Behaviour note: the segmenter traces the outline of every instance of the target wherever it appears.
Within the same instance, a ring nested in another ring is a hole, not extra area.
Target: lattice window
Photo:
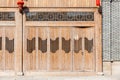
[[[0,12],[0,21],[14,21],[15,19],[15,13],[13,12]]]
[[[26,20],[29,21],[94,21],[94,12],[30,12],[26,14]]]

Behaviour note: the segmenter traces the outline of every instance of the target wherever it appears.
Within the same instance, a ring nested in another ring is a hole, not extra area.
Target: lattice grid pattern
[[[26,14],[26,20],[29,21],[94,21],[94,12],[30,12]]]
[[[0,21],[14,21],[15,19],[15,13],[13,12],[0,12]]]

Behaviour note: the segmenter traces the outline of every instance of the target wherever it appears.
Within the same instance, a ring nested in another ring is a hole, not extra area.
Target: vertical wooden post
[[[95,44],[96,48],[96,71],[98,75],[103,75],[102,70],[102,26],[101,28],[102,24],[101,15],[98,11],[98,9],[96,9],[95,16],[95,23],[96,21],[95,26],[95,36],[96,40]]]
[[[15,46],[16,54],[16,58],[15,63],[16,65],[15,66],[16,74],[19,75],[23,75],[22,68],[22,43],[23,45],[22,40],[22,16],[17,9],[16,12],[15,16],[16,22],[16,37],[15,35],[16,39],[16,43],[15,41],[16,47]]]

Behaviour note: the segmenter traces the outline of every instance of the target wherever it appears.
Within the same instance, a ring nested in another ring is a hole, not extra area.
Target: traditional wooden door
[[[0,76],[7,75],[14,75],[20,72],[21,72],[21,66],[22,68],[21,64],[22,60],[21,62],[22,55],[21,57],[22,51],[22,33],[21,35],[22,31],[22,18],[20,13],[19,15],[18,9],[13,8],[9,9],[11,8],[0,8]]]
[[[27,12],[23,17],[23,73],[26,75],[38,75],[36,74],[45,75],[91,75],[96,74],[96,73],[101,71],[101,51],[101,46],[100,48],[101,43],[99,42],[101,38],[100,33],[100,24],[94,23],[100,20],[100,16],[97,12],[97,9],[90,10],[88,9],[45,9],[41,8],[43,9],[30,9],[30,12]],[[97,15],[99,19],[96,17]]]
[[[19,13],[18,9],[12,8],[4,8],[0,8],[0,76],[3,75],[23,75],[21,74],[28,75],[60,75],[92,75],[102,71],[101,46],[101,33],[100,16],[96,9],[85,9],[59,8],[52,8],[48,9],[44,8],[38,9],[31,8],[24,11],[25,13],[23,15]]]

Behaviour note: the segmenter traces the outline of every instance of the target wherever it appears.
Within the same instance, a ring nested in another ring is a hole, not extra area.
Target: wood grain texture
[[[26,37],[25,38],[26,42],[25,46],[27,47],[27,39],[32,40],[34,37],[35,39],[33,43],[35,49],[30,52],[32,53],[27,52],[27,50],[25,51],[24,56],[24,65],[26,69],[26,71],[32,71],[36,70],[36,51],[37,53],[36,48],[36,28],[32,27],[28,27],[24,28],[26,29]],[[32,48],[32,44],[31,42],[31,46]],[[26,64],[27,64],[27,65],[26,66]]]
[[[0,45],[1,46],[0,53],[0,71],[3,71],[4,67],[3,69],[3,59],[4,61],[3,56],[3,44],[2,46],[3,42],[2,44],[3,37],[2,39],[3,35],[3,28],[0,28],[0,38],[1,36],[0,42],[1,40]]]
[[[61,58],[60,58],[60,55],[61,55],[60,50],[59,50],[59,42],[57,42],[58,48],[55,52],[53,52],[50,50],[50,52],[49,52],[49,59],[50,60],[48,65],[49,65],[49,69],[50,71],[60,71]],[[59,41],[60,32],[58,27],[51,27],[49,28],[49,40],[52,40],[55,41],[58,38]],[[54,47],[56,46],[56,44],[51,44],[51,41],[50,41],[50,45],[52,45],[52,46],[50,46],[50,49],[54,49]],[[51,48],[51,47],[53,47],[53,48]],[[53,47],[54,46],[54,47]]]
[[[32,7],[96,7],[96,0],[50,0],[52,1],[46,0],[28,0],[26,1],[25,2],[25,6]],[[0,5],[0,7],[17,7],[16,1],[17,2],[19,0],[1,0]]]
[[[5,44],[7,46],[7,43],[9,44],[9,48],[8,47],[6,47],[6,49],[5,49],[5,70],[14,70],[14,65],[15,65],[15,59],[14,59],[15,58],[15,52],[14,52],[14,42],[13,41],[14,41],[14,38],[15,38],[15,28],[14,27],[7,27],[5,28],[5,37],[8,37],[10,41],[11,40],[10,42],[6,42],[7,41],[6,39],[8,38],[5,38]],[[10,47],[13,47],[13,48],[11,48],[11,50],[10,50]],[[7,51],[6,49],[8,49]],[[13,41],[12,40],[13,40]],[[11,41],[12,41],[12,42]],[[11,43],[10,42],[11,42]],[[10,43],[10,44],[9,43]]]
[[[10,21],[4,22],[6,21],[0,22],[0,37],[2,37],[2,50],[0,50],[0,72],[11,71],[11,70],[17,73],[18,72],[22,72],[22,71],[27,74],[34,75],[38,74],[43,75],[52,75],[52,76],[57,74],[58,75],[84,75],[96,73],[102,71],[102,63],[101,44],[101,17],[99,13],[97,11],[99,10],[96,8],[63,8],[49,8],[51,9],[43,8],[30,8],[30,11],[47,11],[51,11],[55,12],[60,11],[79,11],[94,12],[95,20],[96,21],[86,21],[88,22],[83,21],[83,22],[79,21],[75,22],[69,21],[68,22],[64,21],[56,22],[52,21],[48,22],[40,22],[36,21],[34,22],[25,20],[25,15],[23,15],[23,25],[22,22],[22,17],[19,13],[17,9],[13,9],[6,8],[5,12],[6,11],[15,11],[15,21],[10,22]],[[6,41],[5,37],[9,37],[9,41],[14,39],[14,52],[10,55],[9,51],[5,50],[5,45]],[[42,5],[47,7],[52,5],[49,5],[56,2],[56,4],[53,4],[52,7],[59,7],[57,6],[68,7],[72,5],[73,5],[74,1],[80,1],[78,0],[67,0],[72,2],[70,3],[66,3],[65,4],[66,0],[63,1],[64,5],[60,4],[56,5],[57,3],[59,1],[55,0],[55,2],[50,2],[49,4],[48,6],[44,5]],[[35,37],[34,45],[35,43],[35,48],[31,53],[27,52],[27,39],[31,40]],[[85,38],[87,42],[93,40],[93,45],[90,49],[86,49],[90,46],[85,46],[89,44],[88,43],[85,45]],[[29,0],[30,4],[26,3],[26,5],[36,6],[38,6],[34,4],[40,4],[36,2],[33,2]],[[0,8],[0,11],[4,11],[4,8]],[[56,51],[55,47],[57,45],[56,44],[59,46]],[[55,43],[50,43],[51,41],[49,40],[55,41]],[[87,1],[87,0],[82,1],[84,3],[88,2]],[[48,1],[47,0],[41,1],[41,5],[43,1],[46,4],[44,1]],[[75,3],[74,6],[75,6],[79,3]],[[82,4],[82,6],[85,6],[86,4]],[[5,1],[1,0],[1,3]],[[66,49],[61,49],[64,47]],[[54,73],[49,73],[49,72],[53,72]],[[38,1],[40,0],[36,0],[34,1]],[[12,3],[10,2],[8,1],[8,3]],[[45,73],[42,72],[44,71]]]
[[[67,43],[70,44],[66,46],[66,45],[67,44],[63,44],[63,39],[62,42],[62,47],[65,46],[67,47],[65,48],[68,49],[70,48],[70,50],[68,50],[66,54],[66,50],[63,50],[62,48],[61,53],[61,61],[62,67],[62,71],[71,71],[72,69],[72,56],[71,45],[71,41],[69,42],[69,41],[71,38],[72,34],[71,33],[72,29],[69,27],[64,27],[62,28],[61,26],[61,40],[63,38],[68,41]]]
[[[95,38],[94,40],[95,35],[93,34],[95,34],[94,29],[93,27],[88,27],[90,28],[85,28],[84,31],[84,69],[85,71],[89,71],[92,72],[93,71],[94,73],[95,69],[95,64],[96,66],[95,59],[95,52],[94,47],[96,46],[91,46],[91,44],[94,45]]]
[[[83,33],[82,35],[83,31],[80,27],[76,27],[72,30],[74,31],[73,34],[73,38],[75,42],[74,43],[74,50],[75,50],[77,50],[77,52],[75,51],[74,51],[73,56],[73,71],[83,71],[83,63],[84,65],[83,58],[83,45],[82,40],[83,42],[82,38],[83,40]],[[75,43],[77,41],[79,44]],[[77,49],[79,49],[78,51]],[[78,42],[78,41],[79,41],[80,42]],[[80,46],[80,47],[79,48],[79,46]]]
[[[39,39],[40,37],[42,41],[43,39],[44,43],[42,42],[40,43],[38,42],[39,45],[37,46],[39,47],[40,44],[43,50],[43,48],[45,48],[44,51],[45,49],[44,53],[40,50],[38,50],[38,54],[37,57],[39,57],[35,59],[38,59],[38,65],[37,63],[38,67],[38,70],[45,71],[47,71],[48,60],[47,62],[48,58],[47,55],[48,57],[48,44],[46,44],[48,40],[48,39],[47,35],[48,37],[47,31],[47,27],[38,27],[37,30],[37,36]],[[42,45],[43,44],[45,45]]]

